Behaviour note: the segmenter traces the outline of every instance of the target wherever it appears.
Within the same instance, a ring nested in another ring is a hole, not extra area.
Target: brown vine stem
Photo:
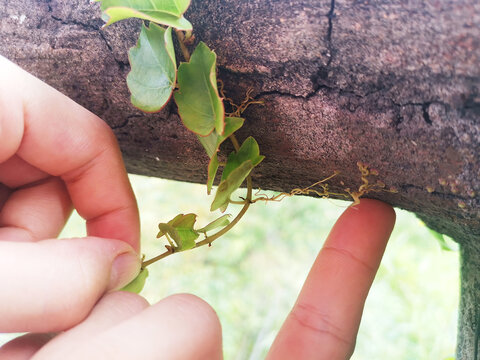
[[[185,36],[182,30],[175,30],[176,32],[177,37],[179,41],[180,48],[182,52],[184,58],[187,63],[190,59],[190,53],[188,49],[185,44]]]
[[[196,243],[195,249],[196,248],[206,245],[211,245],[213,241],[214,241],[226,233],[230,230],[237,224],[247,211],[249,207],[252,202],[252,194],[253,190],[252,181],[251,175],[248,175],[246,181],[247,179],[247,194],[246,199],[242,208],[233,220],[225,227],[216,233],[211,236],[207,236],[206,233],[204,239]],[[174,249],[170,246],[167,251],[155,257],[148,260],[142,262],[142,269],[162,259],[175,253]],[[238,151],[240,147],[238,141],[233,134],[229,137],[236,151]]]
[[[168,250],[165,252],[159,255],[148,260],[142,262],[141,268],[143,269],[148,266],[170,255],[174,253],[173,248],[172,250]]]

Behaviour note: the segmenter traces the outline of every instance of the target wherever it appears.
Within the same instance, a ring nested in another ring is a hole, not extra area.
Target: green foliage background
[[[173,293],[188,292],[201,297],[210,303],[218,313],[223,326],[224,352],[226,360],[263,359],[286,315],[293,304],[314,259],[334,222],[349,203],[301,197],[287,198],[280,203],[255,203],[235,228],[213,244],[211,248],[205,247],[173,255],[149,267],[150,275],[142,294],[152,303]],[[387,359],[392,360],[446,359],[454,355],[458,301],[459,274],[458,269],[458,253],[442,250],[433,235],[413,215],[397,210],[397,224],[366,304],[353,360]],[[196,212],[199,216],[197,222],[200,227],[215,219],[215,214],[209,212],[205,186],[136,176],[130,176],[138,200],[142,221],[143,251],[149,258],[163,251],[164,241],[155,240],[158,222],[167,221],[179,213]],[[75,213],[61,236],[67,237],[84,235],[83,222]],[[0,334],[0,344],[12,336]]]

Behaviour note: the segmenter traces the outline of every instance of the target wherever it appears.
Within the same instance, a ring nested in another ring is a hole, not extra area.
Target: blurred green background
[[[225,358],[229,360],[264,359],[270,345],[293,304],[307,274],[331,227],[349,203],[304,197],[286,198],[283,202],[258,203],[251,207],[240,223],[229,233],[214,243],[212,247],[205,247],[173,255],[151,266],[147,284],[142,294],[152,303],[172,294],[182,292],[192,293],[206,300],[217,311],[223,327],[224,349]],[[353,360],[387,359],[391,360],[447,359],[454,357],[458,303],[459,275],[458,252],[442,250],[432,233],[412,214],[397,209],[397,223],[366,304]],[[164,251],[164,240],[156,240],[157,222],[166,222],[179,213],[193,212],[199,215],[197,222],[200,227],[216,217],[208,211],[212,199],[206,196],[205,186],[131,175],[131,180],[138,200],[142,222],[142,246],[147,259]],[[85,234],[82,220],[75,213],[62,233],[63,238]],[[9,335],[0,336],[0,343],[8,339]]]

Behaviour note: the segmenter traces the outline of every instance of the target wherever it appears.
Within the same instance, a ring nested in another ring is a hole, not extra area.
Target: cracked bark
[[[329,0],[314,2],[302,0],[260,1],[196,0],[186,16],[194,25],[197,39],[204,41],[217,52],[220,78],[224,81],[228,96],[240,102],[249,86],[254,88],[256,98],[265,100],[265,106],[250,107],[245,114],[247,121],[239,136],[254,135],[267,157],[254,176],[255,184],[265,188],[288,191],[293,188],[307,186],[337,170],[342,173],[331,183],[333,191],[342,188],[340,181],[353,188],[360,184],[356,162],[362,161],[377,169],[383,182],[400,190],[399,194],[379,193],[371,195],[398,207],[414,212],[431,227],[456,239],[463,248],[462,295],[458,353],[460,359],[474,359],[479,290],[478,285],[479,267],[477,247],[480,236],[480,163],[479,159],[480,119],[480,26],[480,4],[474,0],[433,0],[426,2]],[[129,172],[185,181],[205,182],[207,160],[195,137],[183,130],[173,103],[157,114],[144,115],[131,107],[124,79],[129,70],[127,55],[128,48],[134,45],[139,23],[131,19],[103,30],[97,7],[84,1],[39,0],[25,3],[19,0],[0,0],[2,42],[0,53],[60,90],[107,121],[118,136]]]

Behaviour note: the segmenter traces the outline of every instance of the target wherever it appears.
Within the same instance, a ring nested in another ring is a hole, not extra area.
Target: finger
[[[139,223],[137,205],[123,163],[119,148],[111,129],[99,118],[73,101],[0,56],[0,97],[6,111],[0,117],[0,128],[6,127],[6,134],[11,133],[21,139],[4,143],[4,134],[0,133],[0,163],[16,154],[22,159],[36,168],[51,175],[60,176],[65,182],[72,201],[79,214],[87,220],[87,234],[94,236],[122,239],[132,245],[135,249],[139,250]],[[20,131],[17,124],[22,124]]]
[[[87,319],[73,329],[72,329],[63,334],[67,336],[84,337],[86,341],[91,338],[91,333],[100,333],[109,328],[134,316],[150,306],[146,299],[136,294],[123,291],[116,291],[107,294],[97,303]]]
[[[91,340],[92,334],[98,334],[134,316],[150,306],[142,296],[128,292],[121,291],[117,291],[105,295],[95,306],[87,318],[80,324],[56,337],[51,345],[56,347],[57,351],[61,346],[70,346],[72,342],[81,341],[87,342]]]
[[[0,348],[0,359],[18,360],[29,359],[50,341],[49,347],[53,346],[57,352],[65,345],[74,342],[88,341],[95,334],[99,333],[131,317],[140,312],[149,306],[147,301],[138,295],[126,292],[113,292],[106,295],[97,303],[92,311],[84,321],[73,328],[54,337],[54,333],[40,334],[30,333],[19,337],[9,342]]]
[[[31,187],[24,188],[13,192],[5,203],[0,214],[0,241],[4,240],[15,241],[30,241],[57,237],[71,213],[72,209],[71,202],[64,184],[59,178],[51,177],[46,180]]]
[[[137,359],[153,359],[160,358],[164,359],[189,360],[193,359],[204,360],[214,360],[222,358],[221,340],[221,327],[217,316],[213,309],[202,300],[192,295],[183,294],[171,296],[103,332],[94,334],[87,339],[81,337],[77,339],[71,337],[69,341],[58,345],[58,349],[52,342],[36,354],[35,360],[47,359],[52,360],[68,358],[72,360],[79,359],[114,359],[118,360]]]
[[[18,337],[12,340],[1,347],[0,348],[0,359],[17,360],[28,360],[32,358],[34,354],[48,342],[51,340],[54,335],[49,333],[43,334],[38,334],[31,333]]]
[[[365,300],[379,265],[395,221],[395,213],[389,205],[376,200],[362,199],[359,205],[348,208],[335,224],[316,260],[300,293],[296,303],[281,329],[268,355],[267,359],[348,359],[352,354]]]
[[[12,189],[24,186],[24,185],[39,181],[50,177],[50,175],[34,167],[26,162],[22,159],[15,155],[4,162],[0,164],[0,182]]]
[[[99,298],[106,290],[125,286],[139,272],[140,259],[131,247],[123,241],[90,237],[81,239],[46,240],[34,243],[0,241],[0,283],[2,287],[0,294],[0,332],[48,332],[64,330],[77,324],[85,318]]]
[[[93,335],[95,336],[134,316],[150,306],[148,302],[139,295],[127,292],[117,291],[105,295],[95,306],[89,315],[83,322],[71,329],[55,337],[42,352],[47,354],[52,352],[68,354],[71,350],[72,344],[82,344],[90,342]]]

